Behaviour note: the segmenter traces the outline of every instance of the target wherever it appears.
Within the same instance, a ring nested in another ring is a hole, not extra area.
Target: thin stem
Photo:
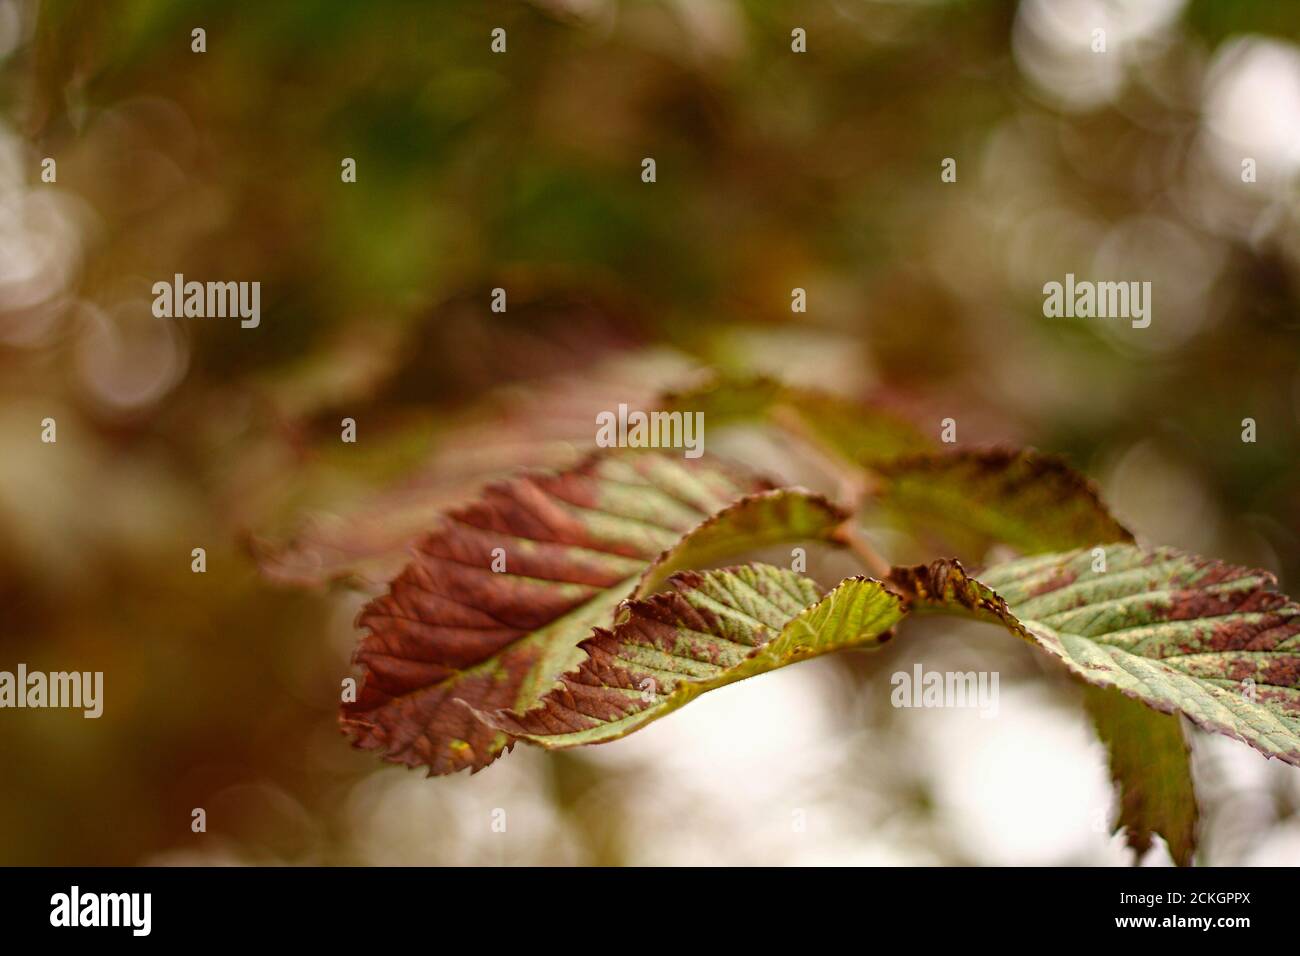
[[[854,524],[855,518],[842,525],[835,533],[835,538],[847,547],[860,558],[872,575],[883,581],[888,581],[891,565],[881,555],[876,552]]]
[[[804,458],[812,461],[827,475],[837,483],[839,500],[855,513],[859,510],[868,490],[865,475],[862,470],[843,461],[836,456],[827,452],[795,412],[785,406],[777,406],[770,411],[772,421],[784,431],[787,438],[798,445]]]
[[[786,433],[787,438],[802,446],[804,456],[813,460],[839,483],[839,496],[848,506],[853,516],[836,530],[834,537],[858,556],[870,573],[881,580],[888,581],[891,564],[875,551],[858,529],[856,523],[867,499],[874,490],[876,478],[868,468],[849,465],[836,456],[825,451],[798,415],[788,408],[779,406],[771,411],[772,420]]]

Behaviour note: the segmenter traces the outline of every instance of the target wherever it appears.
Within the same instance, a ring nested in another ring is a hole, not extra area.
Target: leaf
[[[1131,533],[1116,521],[1103,504],[1094,486],[1058,456],[996,448],[983,450],[962,450],[909,456],[877,465],[880,481],[876,493],[894,520],[927,545],[927,549],[979,561],[991,543],[1002,542],[1025,554],[1059,551],[1089,545],[1134,541]]]
[[[759,377],[748,379],[719,378],[701,387],[667,394],[661,401],[666,409],[687,412],[702,412],[711,426],[722,426],[739,422],[766,422],[808,439],[821,450],[856,464],[868,464],[929,450],[933,445],[917,428],[905,419],[882,407],[841,397],[830,393],[787,385],[769,378]]]
[[[767,489],[767,482],[725,466],[648,453],[596,454],[567,472],[528,474],[487,487],[477,502],[446,514],[440,527],[417,544],[413,561],[360,614],[358,624],[368,630],[353,659],[366,673],[357,701],[343,704],[340,725],[359,747],[383,751],[387,760],[412,766],[426,764],[437,774],[486,766],[501,752],[506,736],[479,722],[458,700],[480,710],[526,709],[583,658],[576,645],[598,624],[606,623],[658,555],[665,564],[704,562],[721,554],[732,532],[744,548],[807,536],[828,538],[845,516],[826,500],[795,490],[772,491],[737,502],[742,495]]]
[[[552,750],[615,740],[677,709],[710,690],[806,659],[849,647],[875,647],[886,641],[902,615],[902,602],[879,582],[861,577],[848,578],[823,598],[812,579],[762,563],[707,572],[683,571],[669,579],[669,590],[624,605],[614,630],[600,629],[580,645],[588,657],[533,709],[519,714],[502,710],[483,718],[514,737]]]
[[[485,399],[457,412],[455,423],[439,429],[421,418],[401,445],[403,454],[412,454],[406,445],[416,445],[420,464],[408,476],[379,490],[356,493],[353,502],[335,500],[329,509],[303,518],[294,517],[292,535],[263,534],[249,541],[262,574],[276,584],[315,588],[338,581],[375,595],[406,564],[412,543],[447,509],[469,502],[486,481],[503,479],[523,467],[558,469],[572,467],[595,447],[596,415],[623,402],[635,408],[650,408],[664,388],[700,378],[693,363],[671,350],[647,349],[609,356],[578,375],[557,375],[494,390]],[[367,434],[365,446],[379,446],[376,454],[389,461],[395,453],[389,424],[383,432],[387,442]],[[337,476],[343,463],[331,460],[328,475]],[[337,433],[332,433],[325,447],[339,447]]]
[[[1093,720],[1098,735],[1107,748],[1110,771],[1119,796],[1120,810],[1115,828],[1125,827],[1127,842],[1140,859],[1152,845],[1152,833],[1162,835],[1177,866],[1191,865],[1196,842],[1197,810],[1188,750],[1177,715],[1159,713],[1113,690],[1084,685],[1085,706]]]
[[[987,570],[978,581],[967,576],[959,563],[949,560],[894,571],[890,579],[916,610],[955,611],[998,622],[1063,661],[1069,671],[1094,686],[1116,689],[1162,713],[1182,713],[1203,729],[1240,739],[1266,755],[1300,767],[1300,605],[1273,589],[1276,580],[1266,572],[1234,567],[1168,548],[1142,549],[1128,544],[1105,547],[1105,571],[1093,571],[1095,559],[1090,549],[1023,559]]]
[[[1027,554],[1092,545],[1133,541],[1131,534],[1109,515],[1093,485],[1057,457],[1002,449],[912,457],[883,465],[881,469],[885,501],[919,537],[954,553],[979,559],[993,542],[1006,543]],[[1162,833],[1176,859],[1191,859],[1196,811],[1186,744],[1177,720],[1128,703],[1115,691],[1085,695],[1085,706],[1107,750],[1120,805],[1119,823],[1126,827],[1130,844],[1140,855],[1149,847],[1152,830]]]
[[[494,392],[484,404],[463,411],[457,425],[437,430],[421,419],[400,444],[403,455],[419,454],[421,465],[404,479],[377,492],[357,493],[357,500],[293,520],[291,535],[266,531],[248,540],[263,576],[281,585],[316,587],[339,582],[375,595],[405,564],[411,543],[446,509],[468,502],[484,481],[506,477],[519,467],[568,468],[595,447],[595,414],[626,404],[631,408],[700,411],[711,428],[741,422],[769,421],[812,441],[815,446],[855,462],[927,450],[932,444],[905,420],[883,409],[811,390],[793,388],[768,379],[714,379],[710,385],[682,390],[683,385],[698,381],[703,373],[678,353],[657,349],[610,356],[578,376],[560,375]],[[366,445],[383,461],[391,461],[397,449],[368,437]],[[323,471],[336,479],[341,465],[333,462]],[[336,434],[326,447],[339,447]]]
[[[642,598],[659,590],[673,573],[683,570],[698,569],[728,556],[753,550],[778,541],[801,540],[839,541],[837,531],[851,515],[820,495],[798,488],[784,488],[748,495],[707,519],[673,546],[667,549],[645,570],[632,593],[632,598]]]

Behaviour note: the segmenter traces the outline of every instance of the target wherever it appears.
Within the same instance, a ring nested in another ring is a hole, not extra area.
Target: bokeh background
[[[814,661],[726,689],[618,744],[551,756],[521,748],[480,775],[429,780],[350,749],[336,729],[336,706],[365,592],[338,581],[495,470],[574,455],[595,407],[688,379],[704,366],[888,399],[927,428],[955,416],[961,442],[1013,441],[1067,454],[1141,538],[1271,569],[1293,595],[1300,585],[1300,4],[1241,0],[609,0],[308,2],[0,0],[0,668],[104,670],[106,714],[96,722],[66,711],[0,711],[0,863],[979,863],[1123,863],[1103,758],[1071,690],[1028,649],[980,625],[925,624],[881,653]],[[1229,740],[1196,735],[1194,756],[1204,815],[1203,863],[1300,863],[1300,774]],[[1043,318],[1041,286],[1066,275],[1153,282],[1153,324]],[[929,669],[998,670],[1000,712],[892,710],[887,676],[919,660]],[[150,285],[173,276],[262,282],[262,324],[153,318]],[[789,457],[743,433],[732,438],[780,471]],[[340,417],[358,421],[358,443],[339,442]],[[207,548],[207,573],[190,573],[191,548]],[[488,310],[492,288],[508,289],[508,312]],[[507,29],[507,54],[490,53],[492,28]],[[39,442],[44,417],[58,420],[57,444]],[[57,159],[57,183],[40,182],[41,158]],[[192,808],[207,810],[208,832],[191,833]],[[807,313],[790,311],[793,287],[807,289]],[[357,183],[341,183],[342,158],[357,160]],[[807,30],[807,54],[790,51],[793,28]],[[957,182],[940,182],[943,158],[957,159]],[[1257,443],[1240,441],[1244,417],[1257,420]],[[639,178],[645,156],[657,159],[657,183]],[[207,53],[191,52],[193,28],[206,29]],[[494,808],[508,811],[507,833],[490,828]],[[1257,182],[1241,182],[1245,157],[1257,161]]]

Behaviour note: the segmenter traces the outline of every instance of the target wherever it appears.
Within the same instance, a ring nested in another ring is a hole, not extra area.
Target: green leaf
[[[978,560],[993,542],[1008,544],[1025,554],[1060,551],[1080,546],[1132,542],[1132,535],[1109,514],[1092,484],[1057,457],[1000,449],[917,456],[882,465],[880,493],[898,521],[931,547]],[[1128,703],[1115,691],[1101,691],[1085,696],[1085,706],[1107,750],[1120,805],[1119,823],[1126,827],[1130,844],[1140,855],[1150,844],[1150,831],[1161,832],[1177,860],[1191,859],[1196,811],[1186,744],[1177,720]]]
[[[998,448],[982,450],[962,450],[910,456],[877,465],[879,483],[875,492],[893,520],[924,544],[928,553],[946,553],[975,562],[980,561],[991,543],[1004,543],[1025,554],[1058,551],[1088,545],[1133,541],[1132,535],[1110,515],[1091,483],[1056,456]]]
[[[1181,866],[1191,864],[1196,842],[1197,809],[1188,750],[1177,715],[1159,713],[1113,690],[1084,685],[1085,706],[1093,720],[1098,736],[1107,748],[1110,771],[1121,802],[1115,828],[1125,827],[1127,843],[1141,858],[1152,845],[1152,833],[1164,836],[1174,862]]]
[[[596,625],[611,622],[614,609],[640,583],[646,568],[708,563],[734,545],[737,551],[781,541],[830,537],[846,516],[823,498],[797,490],[769,491],[765,481],[727,466],[655,453],[598,454],[567,471],[535,473],[487,486],[478,502],[447,513],[438,529],[417,542],[413,561],[391,582],[387,593],[366,604],[357,623],[368,630],[354,657],[366,674],[356,701],[342,704],[341,727],[359,747],[383,751],[386,759],[440,774],[488,765],[504,748],[506,736],[480,722],[471,710],[528,709],[583,657],[577,645]]]
[[[787,385],[766,377],[746,379],[720,378],[702,387],[667,394],[661,402],[666,409],[687,412],[702,412],[712,428],[738,423],[766,422],[808,440],[821,451],[855,464],[871,464],[931,449],[934,444],[906,419],[877,405],[852,400],[824,392]]]
[[[707,519],[673,546],[665,550],[644,572],[632,593],[631,598],[642,598],[659,590],[673,573],[684,570],[698,569],[724,558],[783,541],[808,540],[838,542],[837,531],[851,515],[822,496],[799,488],[783,488],[746,496]]]
[[[1182,713],[1203,729],[1241,740],[1268,756],[1300,766],[1300,605],[1274,590],[1275,579],[1266,572],[1230,566],[1168,548],[1142,549],[1128,544],[1104,547],[1104,567],[1092,549],[1023,559],[990,569],[975,581],[954,560],[895,570],[890,579],[915,609],[959,612],[1000,623],[1062,661],[1070,672],[1097,687],[1114,689],[1164,714]]]
[[[581,645],[588,657],[531,711],[511,713],[503,710],[482,718],[511,736],[552,750],[615,740],[675,710],[707,691],[802,660],[848,647],[877,647],[891,636],[891,629],[902,617],[902,602],[879,582],[859,577],[847,579],[823,597],[812,579],[761,563],[707,572],[682,571],[669,580],[669,590],[624,605],[614,630],[600,629]]]

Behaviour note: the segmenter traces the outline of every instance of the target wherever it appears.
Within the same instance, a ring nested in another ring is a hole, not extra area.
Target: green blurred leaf
[[[1152,846],[1152,834],[1162,834],[1177,865],[1191,865],[1195,848],[1198,813],[1187,746],[1177,715],[1163,714],[1112,690],[1084,685],[1084,703],[1098,735],[1107,748],[1110,771],[1120,802],[1116,828],[1125,827],[1127,843],[1140,858]]]
[[[703,413],[706,421],[715,426],[760,422],[778,426],[809,440],[822,451],[855,464],[871,464],[929,450],[933,445],[915,426],[891,411],[824,392],[788,385],[769,378],[758,377],[746,379],[719,378],[698,388],[668,394],[662,401],[666,409]]]
[[[875,493],[889,517],[925,544],[930,553],[945,553],[978,563],[992,543],[1006,544],[1025,554],[1065,550],[1086,545],[1133,541],[1132,535],[1109,514],[1092,483],[1069,467],[1062,458],[1030,451],[998,448],[983,450],[960,450],[910,456],[879,464],[880,481]]]

